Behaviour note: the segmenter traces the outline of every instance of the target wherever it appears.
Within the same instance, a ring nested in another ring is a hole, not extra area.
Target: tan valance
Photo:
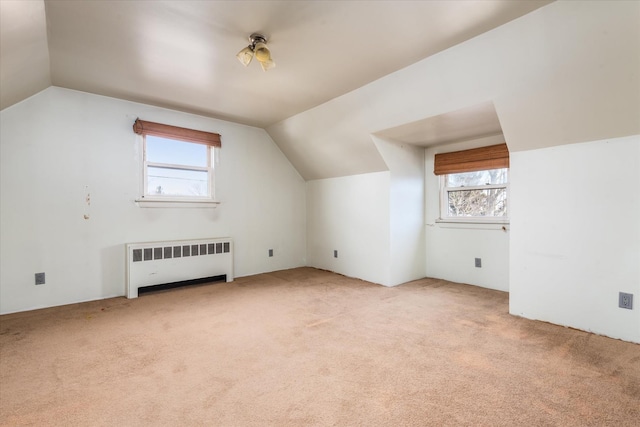
[[[448,153],[435,154],[434,173],[437,175],[495,169],[509,167],[509,152],[506,143],[490,146],[467,150]]]
[[[203,144],[216,147],[221,147],[221,139],[220,134],[190,129],[174,126],[151,122],[136,119],[133,129],[136,134],[143,135],[149,135],[180,140],[190,142]]]

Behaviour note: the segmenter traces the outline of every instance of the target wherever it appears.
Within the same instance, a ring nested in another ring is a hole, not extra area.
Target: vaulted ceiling
[[[140,102],[261,127],[266,127],[318,105],[528,13],[550,2],[546,0],[418,1],[48,1],[23,1],[3,0],[0,4],[1,26],[0,79],[0,105],[3,109],[51,85]],[[277,68],[264,73],[255,62],[245,69],[235,58],[236,53],[248,44],[248,36],[253,32],[261,32],[267,37]]]
[[[143,103],[264,128],[304,179],[310,180],[389,170],[372,137],[447,150],[442,144],[501,134],[512,152],[640,133],[640,3],[636,1],[468,0],[383,1],[134,1],[0,0],[0,105],[2,110],[52,85]],[[255,61],[246,68],[236,60],[236,53],[249,44],[248,36],[255,31],[266,35],[277,68],[264,73]]]

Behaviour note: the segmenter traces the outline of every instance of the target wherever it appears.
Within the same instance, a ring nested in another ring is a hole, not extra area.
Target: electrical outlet
[[[334,250],[334,258],[338,258],[338,251],[336,250]]]
[[[45,284],[45,273],[43,272],[41,273],[35,273],[35,285],[41,285]]]
[[[268,251],[268,255],[269,257],[273,257],[273,249],[269,249]]]
[[[482,263],[481,258],[475,258],[475,267],[480,268],[482,267]]]
[[[629,309],[633,309],[633,294],[627,293],[619,292],[619,306],[620,308]]]

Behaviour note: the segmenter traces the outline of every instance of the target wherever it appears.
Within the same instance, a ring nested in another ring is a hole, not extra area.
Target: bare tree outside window
[[[446,216],[454,218],[474,217],[497,218],[506,218],[508,213],[507,208],[507,196],[508,168],[460,173],[444,175],[444,187],[446,206]]]

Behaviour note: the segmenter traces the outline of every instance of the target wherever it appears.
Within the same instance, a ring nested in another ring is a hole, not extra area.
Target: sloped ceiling
[[[141,102],[262,127],[281,121],[514,19],[547,4],[551,0],[416,1],[79,1],[2,0],[0,4],[2,19],[1,73],[2,77],[1,108],[5,108],[51,84],[62,87]],[[248,35],[257,31],[267,36],[277,67],[265,74],[256,63],[245,69],[235,58],[236,53],[248,44]]]
[[[387,170],[372,140],[373,135],[423,146],[436,145],[496,128],[496,116],[510,150],[515,151],[640,133],[640,2],[631,1],[552,2],[548,0],[418,1],[79,1],[1,0],[0,5],[0,108],[4,109],[51,85],[155,105],[265,128],[305,179],[316,179]],[[256,31],[266,34],[277,67],[265,74],[256,63],[244,69],[234,55],[248,43],[247,36]],[[461,129],[460,113],[476,112]]]
[[[45,9],[43,1],[0,1],[0,109],[6,108],[50,86],[51,82],[49,52],[47,42]]]
[[[432,146],[483,136],[498,124],[511,152],[640,134],[640,2],[573,2],[563,1],[550,4],[516,20],[370,83],[358,89],[268,127],[267,131],[306,179],[310,180],[387,170],[372,142],[372,135],[422,146]],[[459,126],[441,125],[451,120]]]

